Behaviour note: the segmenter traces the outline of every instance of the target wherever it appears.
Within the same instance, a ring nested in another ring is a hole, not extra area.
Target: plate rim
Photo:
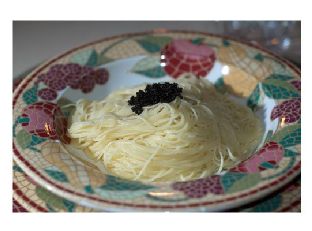
[[[197,208],[203,207],[206,205],[219,205],[224,206],[224,202],[232,201],[236,202],[226,206],[228,208],[238,206],[234,204],[242,205],[255,200],[277,190],[288,183],[301,172],[301,160],[294,166],[285,173],[277,178],[273,181],[255,189],[252,188],[245,193],[238,196],[233,196],[226,199],[211,201],[204,201],[186,204],[164,205],[140,204],[101,199],[74,191],[66,188],[53,182],[51,182],[38,172],[28,161],[24,159],[21,153],[17,149],[13,138],[13,159],[26,170],[25,172],[29,175],[40,185],[61,196],[70,197],[72,201],[74,196],[78,200],[78,198],[88,198],[87,200],[92,202],[97,201],[110,205],[116,206],[124,206],[130,208],[161,209]],[[35,78],[40,71],[64,56],[89,46],[109,40],[126,37],[131,37],[154,34],[159,35],[167,33],[175,33],[198,34],[237,42],[251,48],[263,51],[286,65],[299,76],[297,78],[301,79],[301,70],[291,62],[284,58],[279,56],[273,52],[257,44],[255,44],[231,37],[227,35],[220,35],[207,32],[188,30],[168,30],[162,31],[153,30],[134,33],[125,33],[100,39],[87,43],[81,45],[68,50],[52,58],[41,64],[25,77],[15,90],[13,94],[13,114],[14,112],[14,108],[17,99],[29,82]],[[253,194],[253,198],[249,196]]]
[[[192,209],[207,208],[206,205],[217,205],[210,209],[213,211],[218,211],[224,209],[232,209],[239,206],[250,203],[254,201],[272,193],[290,182],[297,176],[300,174],[301,162],[300,160],[293,168],[283,175],[277,178],[270,183],[249,191],[245,193],[238,196],[232,196],[225,199],[184,204],[166,205],[142,204],[114,201],[116,200],[107,200],[90,196],[87,196],[84,194],[67,189],[53,182],[47,184],[48,178],[47,180],[43,175],[40,180],[37,175],[32,172],[37,172],[36,169],[31,170],[31,167],[27,166],[27,160],[25,165],[22,160],[17,159],[16,156],[13,156],[14,161],[37,183],[41,186],[54,193],[65,198],[69,198],[73,201],[80,204],[82,199],[89,203],[89,207],[93,207],[105,209],[109,209],[110,207],[103,208],[102,206],[95,205],[93,201],[96,201],[107,205],[114,206],[110,208],[115,208],[121,206],[124,208],[153,210],[166,209],[170,210],[171,209],[175,210],[184,209]],[[18,151],[14,147],[14,151]],[[227,203],[232,202],[231,205]],[[250,197],[251,194],[254,197]],[[39,172],[37,174],[41,175]]]

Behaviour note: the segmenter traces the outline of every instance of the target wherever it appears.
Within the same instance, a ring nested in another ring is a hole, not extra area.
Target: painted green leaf
[[[268,162],[263,162],[259,165],[262,167],[266,169],[271,169],[276,167],[277,166]]]
[[[164,36],[146,36],[142,38],[137,40],[141,47],[147,51],[153,53],[161,51],[161,50],[166,44],[170,43],[171,39],[170,37]]]
[[[288,75],[278,74],[274,74],[270,75],[267,79],[266,77],[266,80],[271,79],[273,79],[285,81],[293,79],[293,77]]]
[[[40,137],[33,135],[31,137],[32,139],[30,145],[31,146],[33,146],[41,143],[47,140],[48,139]]]
[[[298,153],[289,149],[285,149],[284,152],[284,156],[287,157],[294,157],[298,155]]]
[[[217,91],[219,91],[221,93],[225,93],[226,91],[225,85],[224,82],[224,78],[222,77],[218,79],[214,84],[215,87]]]
[[[63,199],[63,203],[65,207],[68,212],[73,212],[76,206],[77,205],[73,202],[66,199]]]
[[[279,131],[273,135],[272,140],[277,142],[283,146],[284,147],[288,147],[296,145],[301,143],[301,124],[296,124],[294,125],[286,126]]]
[[[45,202],[53,206],[54,207],[61,209],[65,209],[62,198],[59,197],[47,190],[39,186],[37,186],[35,191],[37,196]]]
[[[96,66],[98,62],[98,56],[97,52],[93,49],[88,49],[90,50],[85,50],[77,53],[70,58],[70,62],[75,63],[77,63],[81,65],[84,65],[92,67]]]
[[[246,174],[240,179],[239,179],[232,184],[227,190],[226,192],[229,193],[233,193],[247,189],[257,184],[261,179],[259,172],[254,174]]]
[[[146,56],[138,61],[133,67],[131,71],[134,72],[147,70],[153,68],[160,66],[160,58],[156,56]]]
[[[282,200],[282,198],[280,194],[277,194],[279,195],[273,197],[269,199],[264,201],[264,202],[259,203],[250,210],[248,211],[255,212],[272,212],[279,208],[281,204]]]
[[[45,172],[51,177],[55,180],[62,182],[69,182],[67,177],[63,172],[56,170],[45,169]]]
[[[37,148],[33,146],[31,146],[27,147],[31,150],[35,151],[36,152],[41,153],[41,151]]]
[[[143,184],[139,182],[134,181],[130,181],[122,179],[112,176],[108,175],[107,178],[106,184],[101,186],[100,189],[115,191],[123,191],[127,190],[128,191],[145,190],[150,189],[155,187],[152,186]]]
[[[194,44],[198,45],[202,44],[205,38],[199,37],[197,38],[195,38],[191,40],[192,44]]]
[[[301,127],[301,125],[299,124],[295,124],[293,125],[287,126],[283,128],[277,132],[273,135],[272,140],[278,142],[280,141],[289,134],[295,131]]]
[[[299,97],[300,95],[297,90],[297,89],[294,88],[294,86],[287,82],[277,79],[267,79],[263,81],[262,86],[264,92],[268,97],[276,99],[286,99],[294,97]]]
[[[23,129],[24,130],[20,130],[16,135],[16,138],[17,142],[21,147],[23,149],[27,148],[31,143],[32,141],[32,135],[28,133],[28,132]]]
[[[28,148],[35,145],[39,144],[47,140],[46,138],[42,138],[31,134],[27,132],[27,131],[23,129],[18,132],[16,136],[17,142],[22,148],[23,149]]]
[[[93,50],[86,64],[86,66],[90,66],[93,67],[97,65],[98,61],[98,56],[96,51],[94,50]]]
[[[110,62],[114,61],[114,59],[109,58],[104,54],[99,56],[98,64],[102,65]]]
[[[31,120],[27,117],[18,117],[17,120],[18,123],[27,123]]]
[[[223,40],[223,45],[226,47],[230,46],[230,42],[227,40]]]
[[[88,185],[84,187],[85,191],[86,192],[90,194],[93,194],[94,192],[94,191],[91,185]]]
[[[260,97],[260,88],[258,83],[255,88],[251,94],[248,98],[247,101],[247,106],[253,110],[256,108],[259,103]]]
[[[160,66],[160,62],[159,57],[153,56],[148,56],[146,57],[145,57],[135,64],[131,71],[131,72],[143,75],[147,77],[154,78],[158,78],[163,77],[167,74],[162,70],[164,69]]]
[[[136,73],[143,75],[147,77],[154,78],[160,78],[165,76],[165,73],[161,67],[159,67],[161,66],[150,69],[142,71],[137,71]]]
[[[47,140],[46,138],[42,138],[31,134],[26,131],[23,129],[18,132],[16,136],[17,142],[22,148],[22,149],[29,148],[32,146],[39,144]]]
[[[224,191],[227,191],[234,183],[242,178],[247,174],[243,173],[233,173],[229,172],[227,173],[221,177],[221,183],[224,189]]]
[[[296,130],[292,133],[284,137],[279,143],[284,147],[290,147],[301,143],[301,128],[300,128]]]
[[[24,92],[24,93],[22,97],[24,101],[27,105],[35,103],[38,100],[37,93],[38,88],[37,85],[34,85],[33,87]]]
[[[13,171],[19,172],[20,173],[24,173],[24,172],[19,166],[15,164],[13,167]]]
[[[18,116],[15,121],[13,125],[13,137],[16,137],[16,131],[15,131],[18,125],[18,124],[22,123],[26,123],[30,121],[31,120],[27,117],[24,117]]]
[[[56,208],[64,210],[71,212],[74,210],[75,206],[76,205],[72,202],[57,196],[49,191],[39,186],[37,186],[35,191],[37,196],[45,202],[47,203],[47,207],[48,206],[53,210],[55,211],[54,207],[55,208]]]
[[[264,58],[262,54],[261,53],[257,53],[254,58],[255,59],[261,62],[265,59]]]

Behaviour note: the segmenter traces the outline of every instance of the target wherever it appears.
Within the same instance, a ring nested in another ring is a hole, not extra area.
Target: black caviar
[[[128,100],[128,104],[133,107],[131,107],[132,111],[139,115],[143,112],[143,107],[148,106],[154,105],[158,103],[169,103],[173,101],[176,97],[178,97],[182,98],[182,88],[178,87],[178,83],[174,83],[164,82],[165,83],[160,83],[148,84],[144,90],[140,90],[136,92],[136,96],[131,96],[130,100]]]

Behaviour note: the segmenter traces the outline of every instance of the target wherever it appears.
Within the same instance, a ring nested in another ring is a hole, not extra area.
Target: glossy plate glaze
[[[34,182],[19,166],[13,163],[13,173],[14,177],[13,184],[13,211],[16,212],[89,212],[106,211],[105,208],[100,210],[94,209],[79,205],[79,204],[64,198],[58,196]],[[276,192],[268,196],[250,204],[244,205],[244,206],[228,210],[226,211],[247,212],[300,212],[301,208],[300,204],[301,202],[301,183],[300,177]]]
[[[13,106],[14,110],[13,139],[14,159],[24,172],[45,189],[69,200],[85,206],[112,211],[155,210],[167,211],[172,210],[195,211],[219,211],[237,207],[260,198],[280,188],[300,173],[300,145],[301,141],[300,110],[301,101],[300,90],[300,71],[291,64],[260,48],[225,38],[204,33],[179,31],[161,31],[117,36],[94,42],[71,50],[41,65],[26,77],[14,92]],[[250,107],[263,120],[265,131],[261,147],[247,160],[223,174],[188,182],[176,182],[164,184],[149,184],[124,180],[113,176],[106,176],[78,161],[61,147],[71,141],[66,135],[67,117],[68,111],[62,106],[81,98],[101,99],[117,88],[131,86],[144,82],[156,82],[174,78],[184,72],[191,72],[211,81],[219,91]],[[195,63],[193,56],[202,58],[206,54],[211,54]]]

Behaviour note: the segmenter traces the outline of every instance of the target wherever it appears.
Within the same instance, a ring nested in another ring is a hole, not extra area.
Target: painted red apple
[[[200,44],[194,44],[189,40],[175,39],[170,44],[166,45],[162,51],[162,56],[161,58],[165,60],[165,65],[164,69],[167,74],[175,78],[184,73],[192,73],[199,77],[205,77],[213,67],[216,57],[214,50],[206,45]]]
[[[268,169],[264,166],[268,165],[274,167],[272,166],[277,166],[278,163],[282,160],[284,151],[283,147],[278,144],[278,143],[271,141],[267,143],[257,152],[248,159],[230,170],[232,172],[243,172],[254,173],[262,171]]]
[[[67,121],[60,109],[58,105],[53,103],[47,102],[38,102],[27,106],[23,111],[21,117],[28,118],[28,122],[24,122],[20,125],[22,125],[26,131],[37,136],[42,137],[53,139],[58,139],[65,143],[69,143],[70,141],[66,134],[67,132]]]

